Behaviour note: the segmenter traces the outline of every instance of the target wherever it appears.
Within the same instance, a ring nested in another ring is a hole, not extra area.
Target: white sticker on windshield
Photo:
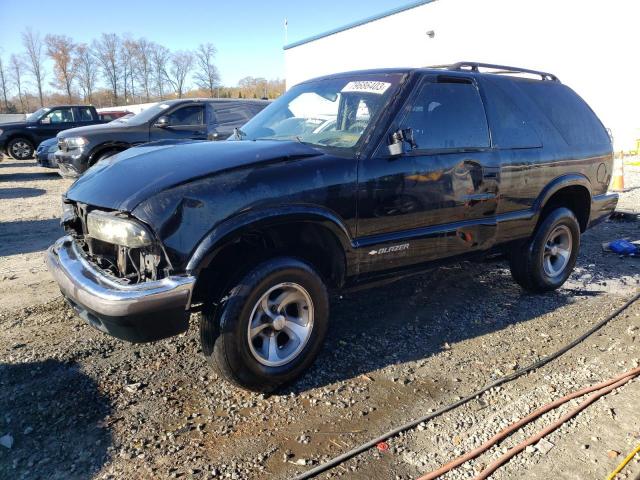
[[[390,87],[391,83],[378,81],[351,81],[345,85],[345,87],[341,90],[343,93],[352,92],[370,93],[382,95],[386,90]]]
[[[164,109],[163,110],[169,107],[171,105],[165,104],[161,104],[158,106],[160,109]]]

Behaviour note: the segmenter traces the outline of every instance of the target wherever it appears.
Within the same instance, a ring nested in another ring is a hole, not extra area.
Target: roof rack
[[[476,62],[459,62],[449,65],[435,65],[428,68],[442,68],[450,70],[455,70],[462,71],[467,70],[480,73],[480,68],[485,68],[495,70],[487,73],[500,74],[512,74],[523,73],[537,75],[541,76],[541,80],[548,80],[558,82],[560,81],[556,75],[546,72],[516,67]]]

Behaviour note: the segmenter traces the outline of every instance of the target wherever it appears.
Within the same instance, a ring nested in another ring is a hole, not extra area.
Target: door
[[[77,126],[76,123],[72,107],[61,107],[53,109],[48,112],[39,120],[39,124],[33,128],[34,136],[37,144],[47,139],[55,137],[59,132]]]
[[[386,138],[371,158],[361,160],[359,170],[358,215],[358,240],[361,274],[393,269],[491,248],[496,232],[496,219],[500,166],[499,155],[490,148],[489,128],[480,93],[472,77],[445,75],[424,75],[392,124],[389,134],[400,129],[412,129],[414,146],[399,156],[390,156]]]
[[[203,104],[189,104],[180,106],[168,113],[158,118],[150,128],[150,141],[169,139],[207,139],[205,120],[205,109]],[[166,122],[163,124],[157,121],[166,117]]]

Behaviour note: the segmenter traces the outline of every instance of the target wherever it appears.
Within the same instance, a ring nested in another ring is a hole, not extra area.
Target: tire
[[[514,280],[525,289],[537,293],[552,291],[560,287],[567,279],[575,266],[580,244],[580,228],[576,217],[570,209],[562,207],[551,211],[545,216],[532,237],[523,244],[515,248],[510,252],[509,259],[511,273]]]
[[[7,151],[11,157],[17,160],[26,160],[34,157],[35,150],[34,146],[31,141],[27,139],[22,137],[18,137],[13,139],[8,142],[7,147]]]
[[[228,289],[220,305],[201,313],[200,322],[201,345],[204,355],[222,377],[236,385],[253,391],[268,392],[293,381],[312,364],[322,345],[328,327],[329,307],[327,290],[321,278],[308,263],[290,257],[279,257],[261,263]],[[250,321],[253,328],[253,337],[249,331]],[[264,309],[268,304],[276,309]]]

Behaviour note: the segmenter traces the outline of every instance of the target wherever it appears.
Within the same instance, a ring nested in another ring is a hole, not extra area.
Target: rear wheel
[[[35,150],[32,142],[27,139],[18,137],[20,138],[15,138],[9,141],[7,148],[8,152],[11,156],[13,158],[17,160],[26,160],[32,158]]]
[[[579,250],[580,240],[580,228],[577,220],[573,212],[567,208],[561,207],[549,212],[538,227],[531,238],[511,251],[509,260],[512,276],[516,282],[529,291],[538,292],[545,292],[559,288],[567,279],[573,270]]]
[[[322,280],[312,267],[303,261],[288,257],[280,257],[262,263],[238,281],[229,289],[224,302],[218,308],[202,313],[200,321],[201,341],[204,354],[222,376],[233,383],[247,389],[259,391],[270,391],[297,378],[313,362],[319,351],[327,329],[329,308],[327,291]]]

